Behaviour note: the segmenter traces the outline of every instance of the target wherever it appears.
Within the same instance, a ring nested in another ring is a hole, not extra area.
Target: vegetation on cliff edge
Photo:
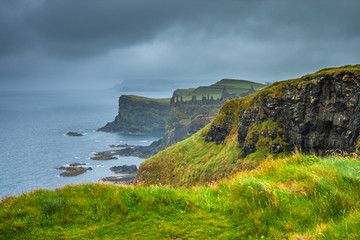
[[[238,95],[247,92],[253,87],[256,91],[266,86],[260,83],[244,80],[227,79],[223,79],[209,86],[201,86],[196,88],[182,89],[178,89],[174,91],[173,96],[176,97],[183,97],[183,100],[191,100],[192,96],[196,96],[199,101],[203,97],[208,97],[206,96],[212,97],[216,99],[221,97],[224,87],[226,87],[228,93],[232,94],[234,93]]]
[[[307,83],[313,86],[318,80],[325,76],[333,78],[344,75],[340,81],[346,82],[355,77],[360,77],[360,65],[343,66],[345,67],[323,69],[313,74],[306,75],[300,78],[281,82],[277,82],[247,97],[227,101],[222,107],[212,123],[191,137],[167,149],[148,159],[141,164],[136,180],[140,182],[154,184],[160,183],[175,186],[190,186],[215,181],[232,175],[237,172],[255,168],[272,152],[274,157],[282,156],[288,153],[294,146],[287,141],[283,119],[274,119],[267,116],[267,111],[273,106],[272,99],[280,99],[292,89],[306,88]],[[206,136],[215,127],[227,134],[223,140],[206,141]],[[244,125],[242,121],[252,121],[257,118],[266,120],[257,120],[246,129],[242,147],[239,143],[239,128]],[[243,150],[249,146],[255,148],[255,151],[244,154]],[[294,91],[294,98],[300,97]],[[265,109],[267,103],[271,104],[269,108]],[[274,118],[278,116],[274,114]]]

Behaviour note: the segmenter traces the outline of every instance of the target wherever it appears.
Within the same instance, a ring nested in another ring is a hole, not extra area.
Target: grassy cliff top
[[[214,84],[207,86],[201,86],[197,88],[179,89],[175,90],[173,96],[182,96],[184,100],[191,100],[192,96],[196,96],[200,100],[203,96],[208,97],[206,96],[212,97],[215,99],[220,98],[224,87],[226,87],[228,93],[233,94],[231,93],[235,93],[238,95],[241,93],[245,93],[253,86],[254,90],[258,90],[266,86],[263,84],[245,80],[227,79],[222,79]]]
[[[231,179],[201,187],[183,188],[172,188],[164,186],[141,186],[121,187],[113,185],[103,184],[70,185],[53,191],[47,190],[36,190],[28,194],[3,199],[0,204],[0,239],[360,239],[360,208],[359,204],[360,200],[360,163],[357,158],[336,156],[321,158],[296,153],[290,156],[276,160],[269,157],[255,170],[250,170],[237,174]]]
[[[121,97],[129,99],[133,101],[143,102],[154,103],[166,104],[169,105],[170,103],[170,98],[150,98],[134,95],[122,95]]]
[[[197,88],[182,89],[178,89],[174,91],[173,95],[178,97],[182,96],[184,101],[187,100],[191,100],[192,96],[196,96],[198,100],[201,100],[202,96],[213,96],[215,99],[220,98],[224,87],[226,87],[229,93],[244,93],[248,91],[252,85],[255,90],[258,90],[266,86],[263,84],[245,80],[227,79],[223,79],[216,83],[209,86],[201,86]],[[123,95],[123,97],[135,101],[161,103],[165,104],[170,103],[170,98],[149,98],[140,96],[132,95]]]
[[[245,88],[250,89],[251,86],[253,86],[255,90],[258,90],[264,87],[266,85],[264,84],[263,84],[247,80],[228,79],[223,79],[210,86],[212,87],[219,87],[223,88],[224,86],[232,88]]]

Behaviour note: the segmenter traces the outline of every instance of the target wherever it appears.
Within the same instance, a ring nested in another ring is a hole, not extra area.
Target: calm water
[[[30,191],[36,188],[53,188],[68,184],[88,182],[95,182],[104,177],[117,175],[108,170],[112,166],[136,164],[138,166],[144,160],[134,157],[120,157],[116,160],[98,161],[88,159],[94,152],[108,150],[110,144],[125,144],[148,145],[157,138],[140,136],[129,136],[113,133],[96,132],[95,130],[107,122],[112,121],[117,113],[118,98],[121,93],[111,90],[103,90],[101,91],[79,91],[23,92],[0,92],[0,197],[17,194]],[[62,171],[53,169],[74,162],[86,163],[94,169],[81,175],[73,177],[58,177]],[[70,131],[83,132],[87,135],[80,137],[73,137],[64,135]]]

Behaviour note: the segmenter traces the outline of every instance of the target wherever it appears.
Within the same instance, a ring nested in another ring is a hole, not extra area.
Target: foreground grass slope
[[[38,190],[20,196],[3,199],[0,205],[0,239],[244,239],[360,239],[360,162],[358,158],[348,157],[330,157],[318,158],[297,153],[292,155],[274,160],[270,156],[255,170],[250,170],[237,174],[231,179],[207,186],[187,188],[172,188],[164,186],[150,186],[120,187],[112,185],[95,184],[67,186],[54,191]]]

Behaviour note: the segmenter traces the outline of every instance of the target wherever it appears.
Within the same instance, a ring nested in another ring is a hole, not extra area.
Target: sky
[[[299,77],[326,67],[360,63],[360,0],[300,0],[150,0],[0,0],[0,89],[22,89],[26,90],[47,89],[71,89],[110,88],[116,84],[127,87],[156,90],[171,89],[211,84],[223,78],[245,79],[260,82],[271,82]]]

